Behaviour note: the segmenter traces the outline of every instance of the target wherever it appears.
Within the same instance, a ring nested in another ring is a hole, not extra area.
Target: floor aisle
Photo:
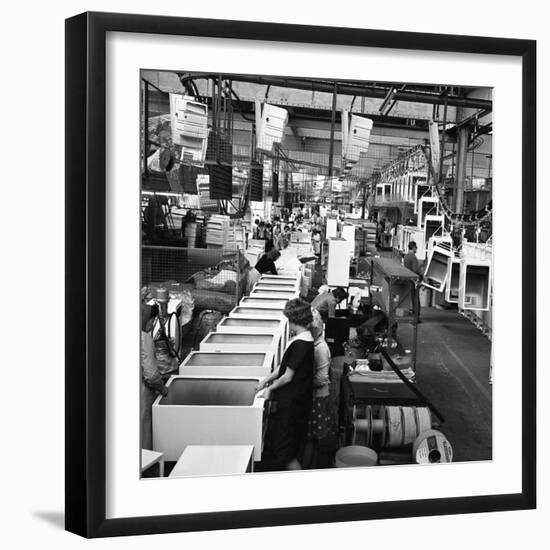
[[[489,382],[489,367],[491,343],[476,327],[455,310],[448,311],[431,308],[424,308],[422,313],[424,322],[419,325],[418,335],[417,383],[419,389],[438,407],[445,419],[442,429],[453,446],[455,461],[491,460],[492,456],[492,387]]]

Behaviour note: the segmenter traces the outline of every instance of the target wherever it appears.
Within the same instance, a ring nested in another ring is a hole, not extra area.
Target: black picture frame
[[[536,507],[536,244],[536,41],[529,40],[388,31],[107,13],[84,13],[66,20],[66,420],[66,529],[84,537],[98,537],[331,522],[528,509]],[[115,519],[106,519],[105,511],[106,353],[105,316],[106,267],[105,108],[105,39],[108,31],[307,43],[516,56],[522,59],[522,214],[522,347],[522,491],[516,494],[305,507]]]

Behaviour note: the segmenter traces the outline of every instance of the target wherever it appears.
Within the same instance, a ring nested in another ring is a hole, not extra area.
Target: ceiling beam
[[[324,80],[307,79],[254,75],[222,75],[222,78],[229,78],[233,81],[245,82],[262,85],[332,93],[334,86],[334,81]],[[386,87],[377,87],[360,83],[342,82],[338,81],[338,90],[340,95],[346,95],[384,99],[393,85]],[[399,90],[393,95],[392,100],[417,103],[444,104],[445,98],[439,93],[435,92],[409,91]],[[447,105],[460,107],[492,110],[492,101],[481,99],[464,97],[453,95],[447,95]],[[186,74],[185,78],[211,78],[219,75],[210,75],[202,73]]]

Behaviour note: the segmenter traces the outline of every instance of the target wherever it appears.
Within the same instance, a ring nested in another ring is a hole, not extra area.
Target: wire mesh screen
[[[233,197],[232,190],[232,167],[227,165],[221,165],[213,164],[208,166],[210,190],[209,196],[211,199],[224,200],[229,200]]]
[[[279,202],[279,174],[276,172],[272,172],[272,200],[275,204]]]
[[[225,131],[221,132],[211,131],[208,137],[208,142],[206,154],[206,162],[208,167],[210,190],[209,198],[220,200],[230,200],[232,197],[232,164],[233,160],[232,145],[231,139],[229,133]]]
[[[172,192],[177,193],[182,193],[196,195],[197,193],[197,182],[198,168],[194,166],[182,164],[177,164],[172,170],[166,173],[166,176]]]
[[[217,309],[215,299],[223,299],[222,294],[227,295],[230,303],[236,303],[242,295],[246,284],[246,274],[244,256],[237,250],[174,247],[142,245],[141,272],[142,286],[168,282],[179,285],[184,289],[189,290],[211,303],[211,309]]]
[[[263,201],[263,170],[261,165],[255,163],[251,166],[250,173],[250,200],[255,201]]]

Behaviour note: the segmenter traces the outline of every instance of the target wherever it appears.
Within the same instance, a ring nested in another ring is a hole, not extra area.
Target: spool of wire
[[[413,445],[413,461],[418,464],[439,463],[447,463],[452,462],[453,455],[452,446],[446,438],[444,434],[436,430],[427,430],[419,435],[416,439]]]

